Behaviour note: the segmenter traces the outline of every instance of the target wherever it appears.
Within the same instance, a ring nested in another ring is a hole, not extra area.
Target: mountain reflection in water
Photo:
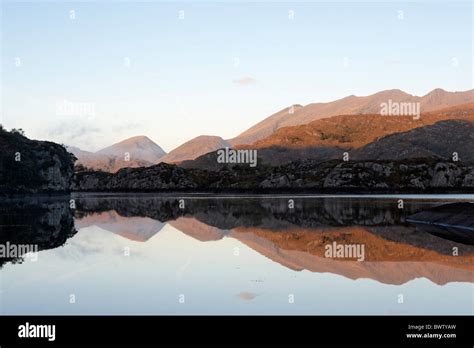
[[[288,198],[275,197],[239,198],[222,197],[210,198],[184,197],[184,208],[180,207],[180,197],[134,196],[99,196],[88,195],[75,197],[75,210],[69,209],[69,199],[21,201],[0,205],[0,243],[37,244],[40,250],[54,249],[61,246],[65,247],[91,228],[100,228],[131,242],[147,244],[159,233],[170,226],[195,240],[206,244],[230,239],[235,240],[282,267],[299,273],[304,270],[314,273],[329,273],[350,280],[370,279],[382,284],[401,286],[419,278],[424,278],[439,286],[455,282],[474,283],[474,247],[472,243],[449,239],[449,234],[439,235],[439,227],[411,224],[406,221],[407,217],[418,212],[447,203],[434,200],[407,200],[403,209],[398,209],[397,199],[329,198],[294,197],[294,208],[289,208]],[[364,261],[360,262],[354,259],[325,257],[325,246],[334,243],[341,245],[364,245]],[[251,303],[265,296],[243,288],[232,295],[234,299]],[[173,254],[183,259],[182,269],[177,271],[181,276],[192,262],[177,242],[173,249]],[[3,269],[8,262],[11,275],[21,268],[21,257],[1,260]],[[103,248],[111,247],[94,240],[89,240],[94,246],[94,252],[101,253]],[[85,262],[88,256],[88,252],[76,257],[78,263]],[[238,270],[225,268],[221,271],[231,275]],[[112,251],[121,257],[122,249]],[[235,246],[230,252],[239,253]],[[159,269],[167,265],[155,265]],[[5,282],[2,287],[9,288]],[[88,238],[95,238],[92,233]]]

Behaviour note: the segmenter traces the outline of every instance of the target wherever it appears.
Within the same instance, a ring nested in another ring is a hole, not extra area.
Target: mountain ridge
[[[448,152],[442,151],[436,143],[443,144],[452,152],[457,152],[466,160],[472,159],[468,146],[474,147],[474,139],[469,136],[471,131],[474,135],[474,103],[470,103],[422,114],[421,118],[416,120],[409,116],[353,115],[341,115],[314,121],[305,125],[280,128],[270,136],[251,145],[240,145],[235,148],[242,149],[256,150],[258,154],[258,163],[274,166],[284,165],[296,160],[309,159],[324,161],[335,159],[341,160],[344,152],[350,153],[350,159],[374,160],[379,159],[406,159],[423,156],[448,158]],[[213,152],[199,157],[193,161],[184,161],[180,165],[185,168],[196,168],[214,170],[226,165],[217,162],[217,154]],[[408,146],[415,143],[420,144],[416,148]]]
[[[125,167],[147,167],[161,162],[173,164],[188,163],[224,147],[245,148],[251,147],[261,149],[277,146],[296,148],[301,144],[305,146],[313,145],[338,146],[342,148],[351,147],[358,148],[389,134],[401,132],[434,123],[440,120],[465,116],[474,110],[474,90],[455,92],[447,92],[439,87],[422,96],[415,96],[398,89],[384,90],[368,96],[358,96],[352,95],[326,103],[312,103],[305,106],[297,104],[282,109],[259,122],[236,137],[226,140],[219,136],[201,135],[187,141],[167,153],[162,148],[147,137],[142,135],[128,138],[93,153],[70,147],[70,151],[79,158],[77,164],[93,169],[114,172]],[[410,116],[400,116],[380,119],[381,103],[418,103],[423,117],[420,121]],[[325,148],[326,155],[331,156],[331,148]],[[320,130],[320,126],[326,129]],[[374,126],[380,128],[374,130]]]
[[[172,163],[179,163],[185,160],[193,160],[198,157],[207,153],[217,150],[221,148],[229,147],[231,145],[222,138],[218,136],[200,135],[188,141],[177,147],[161,158],[160,158],[159,162]]]
[[[305,124],[317,120],[339,115],[380,114],[381,110],[381,103],[386,103],[390,101],[400,103],[420,103],[420,108],[421,112],[430,112],[434,110],[467,103],[474,101],[474,89],[463,91],[449,92],[437,87],[423,96],[418,96],[412,95],[398,89],[385,90],[366,96],[358,96],[352,95],[333,101],[325,103],[312,103],[296,109],[293,114],[288,113],[289,108],[286,108],[264,119],[237,136],[228,140],[233,146],[239,145],[250,144],[262,139],[280,128],[287,126],[293,126]]]

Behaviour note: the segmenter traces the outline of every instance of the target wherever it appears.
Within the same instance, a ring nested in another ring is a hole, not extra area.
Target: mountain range
[[[302,107],[299,105],[293,108],[286,108],[268,117],[234,138],[228,141],[233,145],[250,144],[262,139],[270,135],[278,129],[283,127],[307,124],[313,121],[333,116],[342,115],[379,114],[381,109],[381,104],[389,101],[403,103],[420,103],[420,108],[421,112],[429,112],[434,110],[456,105],[468,103],[474,101],[474,90],[462,92],[448,92],[438,88],[421,97],[409,94],[397,89],[383,91],[367,96],[360,97],[352,95],[332,102],[324,103],[313,103]]]
[[[432,125],[440,121],[471,117],[474,113],[474,89],[463,92],[448,92],[438,88],[423,96],[414,96],[399,90],[388,90],[362,97],[352,95],[329,103],[315,103],[304,106],[297,104],[287,107],[268,117],[232,139],[225,140],[218,136],[204,135],[193,138],[168,153],[146,136],[136,136],[112,145],[94,153],[71,147],[67,148],[78,158],[77,164],[91,169],[114,172],[124,167],[146,167],[162,162],[190,166],[190,162],[197,160],[192,166],[200,167],[213,152],[223,147],[252,148],[259,149],[259,154],[268,164],[278,165],[300,157],[322,159],[340,158],[342,152],[351,149],[359,149],[388,135],[408,132],[416,128]],[[388,117],[380,115],[382,103],[418,103],[423,116],[419,119],[409,116]],[[404,135],[400,139],[392,137],[378,144],[391,144],[387,151],[396,151],[396,145],[406,140]],[[364,159],[379,146],[373,144],[367,151],[358,150],[357,155]],[[421,150],[418,146],[419,154],[431,153],[429,149]],[[461,125],[456,123],[450,130],[455,132],[454,127]],[[385,152],[381,157],[391,157]],[[443,124],[442,128],[449,125]]]
[[[469,103],[422,114],[418,121],[409,116],[401,116],[391,117],[372,114],[366,115],[343,115],[317,120],[305,125],[281,128],[268,137],[249,145],[238,145],[237,149],[258,149],[258,163],[274,166],[283,165],[296,160],[307,159],[322,161],[337,159],[342,160],[344,153],[348,153],[351,160],[400,160],[414,158],[433,158],[450,159],[456,151],[460,160],[474,161],[474,103]],[[210,152],[192,161],[185,161],[181,163],[182,167],[217,170],[226,164],[217,163],[217,152]]]

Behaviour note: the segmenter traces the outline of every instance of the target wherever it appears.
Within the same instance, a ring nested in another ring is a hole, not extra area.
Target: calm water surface
[[[69,210],[69,198],[32,199],[0,203],[0,243],[38,244],[37,260],[28,254],[16,259],[0,259],[0,314],[474,314],[474,247],[471,235],[451,237],[439,227],[416,225],[407,222],[406,217],[414,213],[459,200],[474,201],[474,196],[405,196],[404,209],[398,209],[398,196],[330,196],[194,197],[102,195],[74,196],[76,207]],[[324,246],[334,243],[339,244],[364,245],[364,260],[327,258]],[[289,208],[288,199],[294,199],[294,209]],[[458,250],[458,256],[453,256],[453,250]],[[184,209],[179,203],[184,198]]]

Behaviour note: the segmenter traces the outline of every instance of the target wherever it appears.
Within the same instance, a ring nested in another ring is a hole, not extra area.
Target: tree
[[[23,129],[21,128],[15,129],[17,128],[12,128],[11,131],[12,134],[18,134],[22,136],[25,136],[25,133]]]

